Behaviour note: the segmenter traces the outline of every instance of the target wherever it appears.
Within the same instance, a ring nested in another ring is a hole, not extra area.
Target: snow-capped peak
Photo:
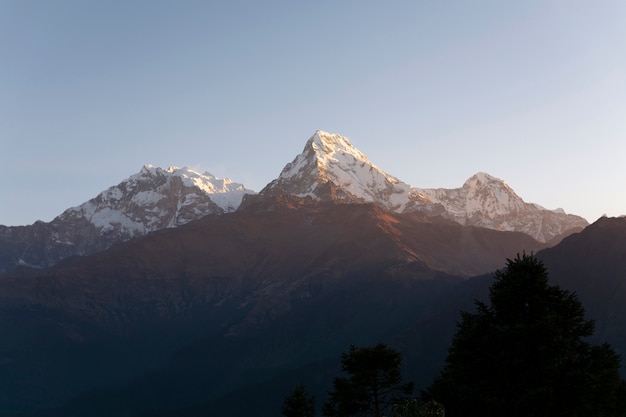
[[[174,166],[170,166],[167,170],[148,164],[137,174],[129,178],[138,180],[146,176],[156,177],[161,176],[177,177],[181,179],[183,183],[186,187],[196,188],[207,194],[212,201],[225,211],[228,212],[235,210],[240,204],[244,194],[249,194],[254,192],[245,188],[242,184],[236,183],[228,178],[218,178],[208,172],[202,174],[196,171],[186,167],[181,168]]]
[[[49,266],[68,256],[89,254],[107,249],[114,243],[141,236],[160,229],[183,225],[211,214],[222,214],[236,210],[242,202],[244,195],[255,193],[227,178],[218,178],[208,173],[203,174],[188,168],[179,168],[174,166],[164,169],[148,164],[142,167],[140,171],[116,185],[109,188],[88,201],[76,207],[69,208],[51,222],[37,224],[36,243],[28,243],[27,247],[42,248],[35,251],[19,251],[20,257],[14,260],[14,264],[25,263],[42,267]]]
[[[421,191],[434,202],[441,204],[445,209],[447,216],[461,224],[484,227],[507,231],[520,231],[530,235],[540,241],[545,242],[572,229],[579,229],[585,227],[587,223],[584,219],[578,216],[568,215],[562,210],[548,210],[536,204],[525,202],[505,181],[483,172],[479,172],[470,177],[461,188],[451,189],[425,189]]]
[[[354,159],[366,161],[371,164],[367,157],[352,145],[348,139],[342,136],[318,130],[308,141],[307,146],[311,146],[322,161],[327,158],[331,158],[340,154],[352,156]]]
[[[172,166],[165,170],[146,163],[140,171],[117,185],[109,188],[94,198],[79,206],[67,210],[58,219],[85,219],[101,233],[117,231],[127,238],[163,228],[181,225],[209,214],[216,214],[234,211],[240,204],[244,195],[255,193],[243,186],[226,178],[220,179],[208,173],[201,174],[191,169]]]
[[[459,189],[419,189],[397,179],[376,166],[345,137],[318,130],[307,142],[303,151],[290,163],[285,166],[278,178],[266,186],[260,193],[269,195],[286,194],[311,197],[322,200],[375,203],[385,209],[397,212],[420,210],[447,217],[462,224],[509,231],[522,231],[541,241],[547,241],[570,230],[585,227],[588,222],[577,216],[568,215],[559,210],[546,210],[537,205],[524,202],[505,181],[484,172],[479,172],[469,178]]]
[[[424,189],[421,191],[432,200],[443,204],[446,209],[457,217],[462,217],[471,216],[476,212],[480,212],[491,216],[508,212],[523,203],[522,199],[514,192],[506,182],[489,174],[482,172],[478,172],[465,181],[461,188],[451,189]]]
[[[507,188],[510,188],[507,183],[503,180],[484,172],[478,172],[473,175],[465,182],[464,186],[470,183],[485,184],[498,184],[503,186]]]
[[[371,162],[366,156],[353,146],[348,139],[342,136],[318,130],[307,142],[302,152],[290,163],[285,166],[279,177],[263,189],[260,194],[287,194],[312,197],[323,200],[327,199],[357,202],[372,202],[392,211],[403,211],[410,205],[427,203],[426,199],[413,187],[386,173]]]

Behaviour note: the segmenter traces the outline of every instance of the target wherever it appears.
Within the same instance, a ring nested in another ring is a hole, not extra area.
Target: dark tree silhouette
[[[304,385],[297,385],[290,395],[285,396],[282,408],[282,414],[286,417],[315,417],[315,396],[308,394],[308,393]]]
[[[414,397],[403,402],[394,405],[393,410],[392,417],[445,417],[445,409],[442,405],[433,400],[427,402],[421,403]]]
[[[594,322],[584,318],[584,309],[575,294],[548,284],[548,273],[542,262],[532,255],[523,255],[507,262],[506,270],[496,272],[489,293],[490,305],[475,300],[476,313],[462,312],[457,332],[453,339],[442,373],[425,393],[425,398],[433,398],[444,405],[447,417],[500,416],[621,416],[626,414],[624,407],[625,387],[619,375],[620,359],[608,344],[592,346],[584,339],[593,334]]]
[[[354,346],[350,346],[350,352],[342,354],[342,369],[348,377],[338,377],[333,380],[334,390],[329,393],[329,397],[323,408],[323,414],[330,417],[369,416],[380,417],[391,405],[412,392],[413,387],[412,383],[402,383],[401,368],[401,354],[383,344],[379,344],[373,347],[358,348]]]

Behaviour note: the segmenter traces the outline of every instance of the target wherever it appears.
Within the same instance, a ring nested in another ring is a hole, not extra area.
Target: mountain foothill
[[[372,345],[383,342],[401,351],[406,363],[405,376],[424,389],[441,369],[461,310],[472,309],[473,300],[485,298],[494,273],[519,253],[535,253],[545,264],[552,282],[577,293],[590,318],[596,321],[596,340],[609,342],[622,356],[626,351],[626,288],[626,218],[602,218],[590,225],[583,218],[523,201],[505,182],[485,173],[477,173],[456,189],[425,189],[406,184],[377,167],[342,136],[318,131],[308,140],[302,153],[284,167],[279,176],[258,193],[234,182],[184,168],[160,169],[147,164],[141,171],[77,207],[70,208],[49,223],[39,222],[29,226],[0,226],[0,416],[112,416],[278,415],[284,395],[303,383],[323,402],[338,368],[338,357],[352,345]]]

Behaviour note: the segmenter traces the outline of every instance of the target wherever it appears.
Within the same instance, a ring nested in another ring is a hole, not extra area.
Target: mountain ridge
[[[418,188],[397,179],[376,166],[344,137],[318,130],[307,142],[302,152],[282,170],[278,178],[269,183],[259,194],[264,195],[291,194],[341,202],[372,202],[390,211],[399,212],[421,211],[434,215],[441,215],[462,224],[506,231],[521,231],[541,242],[555,242],[564,236],[587,226],[588,222],[582,217],[565,213],[562,209],[548,210],[534,203],[527,203],[512,190],[505,181],[482,172],[473,175],[458,189],[438,189]]]
[[[340,203],[373,203],[386,210],[398,213],[420,211],[432,216],[442,216],[461,224],[505,231],[520,231],[543,243],[555,244],[564,236],[584,228],[588,223],[580,217],[557,210],[547,210],[536,204],[525,202],[503,181],[484,173],[475,174],[458,189],[436,189],[418,188],[402,181],[376,166],[345,137],[318,130],[306,143],[303,151],[284,167],[279,176],[264,187],[257,198],[290,195]],[[68,256],[84,255],[104,250],[116,242],[128,240],[160,229],[179,226],[212,214],[222,214],[237,210],[245,198],[257,193],[227,179],[219,179],[208,173],[201,174],[188,168],[171,167],[166,169],[145,165],[140,171],[79,206],[67,209],[49,223],[37,222],[30,226],[0,226],[0,274],[20,265],[39,268],[49,266]]]
[[[508,231],[520,231],[529,235],[542,242],[552,242],[575,231],[579,231],[588,225],[587,221],[579,216],[566,214],[563,209],[548,210],[534,203],[527,203],[504,181],[484,172],[480,172],[470,177],[460,188],[452,189],[421,189],[422,193],[445,207],[445,216],[461,224],[470,225]]]
[[[164,169],[145,164],[139,172],[111,187],[81,205],[67,209],[49,223],[37,222],[30,226],[0,226],[0,273],[21,264],[37,268],[48,267],[68,256],[84,255],[104,250],[117,242],[128,240],[160,229],[179,226],[207,215],[234,211],[240,204],[244,195],[254,193],[243,186],[228,179],[220,179],[208,173],[201,174],[188,168],[171,167]]]

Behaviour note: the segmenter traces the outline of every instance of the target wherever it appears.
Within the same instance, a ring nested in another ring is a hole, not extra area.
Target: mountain
[[[555,242],[566,235],[580,230],[589,224],[583,217],[567,214],[561,210],[547,210],[535,204],[525,202],[503,181],[484,173],[479,173],[469,178],[460,189],[420,189],[403,182],[381,170],[351,144],[347,138],[318,130],[307,142],[302,153],[284,167],[278,178],[266,186],[259,194],[266,195],[290,194],[300,196],[308,196],[325,201],[332,200],[342,202],[372,202],[387,210],[398,212],[423,211],[432,215],[442,215],[461,224],[483,227],[498,230],[523,232],[542,242]]]
[[[626,286],[624,279],[626,271],[626,218],[602,218],[579,233],[572,234],[555,246],[540,251],[536,254],[546,265],[551,283],[576,293],[586,312],[586,317],[595,320],[596,328],[592,343],[597,344],[608,342],[623,358],[626,353]],[[488,289],[492,282],[492,273],[464,280],[446,288],[439,293],[431,292],[435,307],[430,306],[430,313],[411,311],[413,322],[407,320],[384,339],[387,343],[403,353],[403,375],[408,380],[415,381],[417,390],[427,387],[441,370],[451,339],[454,335],[461,311],[475,311],[475,300],[488,301]],[[334,361],[312,361],[306,365],[285,372],[261,383],[250,384],[225,395],[205,401],[193,406],[167,411],[144,413],[143,417],[192,417],[221,413],[239,416],[252,415],[270,415],[280,409],[284,395],[288,394],[298,384],[304,383],[309,391],[317,396],[318,404],[323,402],[332,384],[332,378],[339,374],[339,354]],[[382,307],[393,292],[393,282],[388,282],[386,287],[378,289],[378,297],[368,298],[363,291],[353,297],[365,303],[377,300],[376,311],[391,323],[395,323]],[[417,295],[411,290],[408,299],[393,298],[390,302],[402,311],[404,302],[411,303],[410,298]],[[315,325],[321,316],[317,316],[302,324],[307,330]],[[375,333],[376,325],[366,330],[361,329],[361,336]],[[329,302],[325,309],[335,312],[336,304]],[[357,345],[368,342],[362,339],[356,341]],[[626,368],[622,366],[622,375],[626,375]],[[367,314],[365,308],[360,314]]]
[[[98,391],[107,404],[131,404],[135,408],[177,406],[215,396],[315,361],[335,357],[351,343],[369,343],[394,334],[424,314],[430,314],[446,304],[444,292],[471,275],[496,270],[519,251],[538,251],[540,244],[525,234],[462,226],[450,220],[417,212],[391,213],[373,204],[338,204],[291,196],[261,197],[250,196],[237,212],[208,216],[175,228],[168,228],[116,245],[104,252],[65,259],[47,270],[19,269],[0,278],[0,364],[6,376],[0,380],[0,414],[62,404],[72,397],[103,386],[114,386],[125,400],[111,400],[111,391]],[[64,411],[57,415],[74,415]]]
[[[368,158],[354,147],[347,138],[318,130],[307,142],[302,153],[284,167],[278,178],[269,183],[259,194],[264,195],[294,195],[303,197],[308,196],[324,201],[336,201],[352,203],[374,203],[386,210],[400,212],[420,210],[435,214],[444,212],[417,189],[388,174],[370,162]]]
[[[503,181],[479,172],[457,190],[417,189],[381,171],[343,137],[317,131],[297,158],[257,195],[240,185],[185,169],[144,167],[142,171],[80,206],[68,210],[51,222],[20,228],[0,227],[0,259],[39,265],[57,262],[46,269],[17,268],[0,276],[0,415],[39,417],[101,416],[212,415],[218,410],[230,415],[269,415],[279,410],[283,396],[297,383],[310,380],[321,401],[327,392],[341,354],[350,344],[365,345],[385,341],[401,350],[407,361],[408,377],[424,387],[439,370],[461,309],[472,309],[472,298],[484,298],[493,271],[520,252],[539,252],[557,283],[575,289],[598,322],[599,334],[615,345],[617,352],[626,353],[626,315],[623,285],[626,233],[624,219],[602,219],[549,249],[529,234],[554,242],[581,225],[576,218],[523,202]],[[502,231],[526,227],[525,231]]]
[[[377,167],[345,138],[339,135],[318,131],[307,142],[302,153],[284,168],[278,177],[267,185],[259,194],[270,197],[282,195],[307,196],[316,200],[346,203],[373,203],[385,210],[400,213],[419,211],[432,216],[441,215],[462,224],[506,231],[521,231],[543,243],[556,244],[562,237],[586,227],[587,222],[580,217],[566,214],[561,210],[547,210],[535,204],[526,203],[503,181],[483,173],[475,174],[459,189],[420,189],[399,180]],[[210,214],[232,212],[238,208],[244,197],[255,193],[228,179],[219,179],[207,173],[201,174],[187,168],[172,167],[166,170],[145,165],[140,172],[77,207],[70,208],[49,223],[39,222],[29,226],[14,227],[0,226],[0,274],[21,265],[40,268],[52,265],[69,256],[91,254],[105,249],[117,242],[124,241],[163,228],[176,227]]]
[[[124,241],[159,229],[179,226],[209,214],[220,214],[234,211],[239,205],[244,195],[254,192],[228,179],[219,179],[208,173],[201,174],[187,168],[170,167],[166,170],[146,164],[141,171],[77,207],[70,208],[48,223],[38,222],[29,226],[12,227],[0,226],[0,272],[9,270],[18,265],[26,265],[39,268],[49,266],[69,256],[89,254],[106,249],[116,242]]]
[[[29,413],[35,406],[58,405],[31,416],[129,415],[134,416],[197,416],[221,410],[235,416],[267,414],[280,409],[282,397],[304,380],[322,401],[338,371],[339,357],[351,344],[364,345],[385,341],[404,353],[406,377],[423,388],[439,371],[461,310],[473,310],[472,299],[486,300],[490,274],[466,279],[433,268],[457,269],[508,245],[511,250],[536,250],[523,245],[534,240],[523,234],[470,227],[420,213],[389,213],[372,204],[340,204],[283,196],[270,200],[253,197],[239,211],[219,216],[213,215],[175,229],[165,229],[87,257],[69,259],[46,271],[24,271],[24,275],[0,278],[0,324],[4,336],[0,341],[0,364],[5,376],[0,382],[1,412],[20,410]],[[619,353],[625,354],[626,298],[623,282],[626,236],[626,219],[601,219],[581,232],[573,234],[554,247],[537,252],[547,265],[551,281],[577,292],[590,318],[597,320],[597,339],[610,342]],[[491,264],[490,272],[503,265],[507,254],[500,252],[501,261]]]
[[[595,336],[600,342],[609,341],[616,346],[623,359],[626,355],[626,217],[603,217],[579,233],[570,235],[555,247],[544,249],[537,254],[544,262],[550,273],[551,280],[562,287],[575,291],[590,317],[597,321]]]
[[[445,216],[454,220],[461,224],[482,227],[499,230],[518,231],[529,235],[541,242],[554,242],[568,235],[581,230],[589,224],[586,220],[578,216],[565,213],[562,209],[548,210],[536,204],[525,202],[511,189],[507,183],[486,173],[477,173],[468,179],[461,188],[451,189],[422,189],[421,193],[434,202],[441,204],[445,209]]]

